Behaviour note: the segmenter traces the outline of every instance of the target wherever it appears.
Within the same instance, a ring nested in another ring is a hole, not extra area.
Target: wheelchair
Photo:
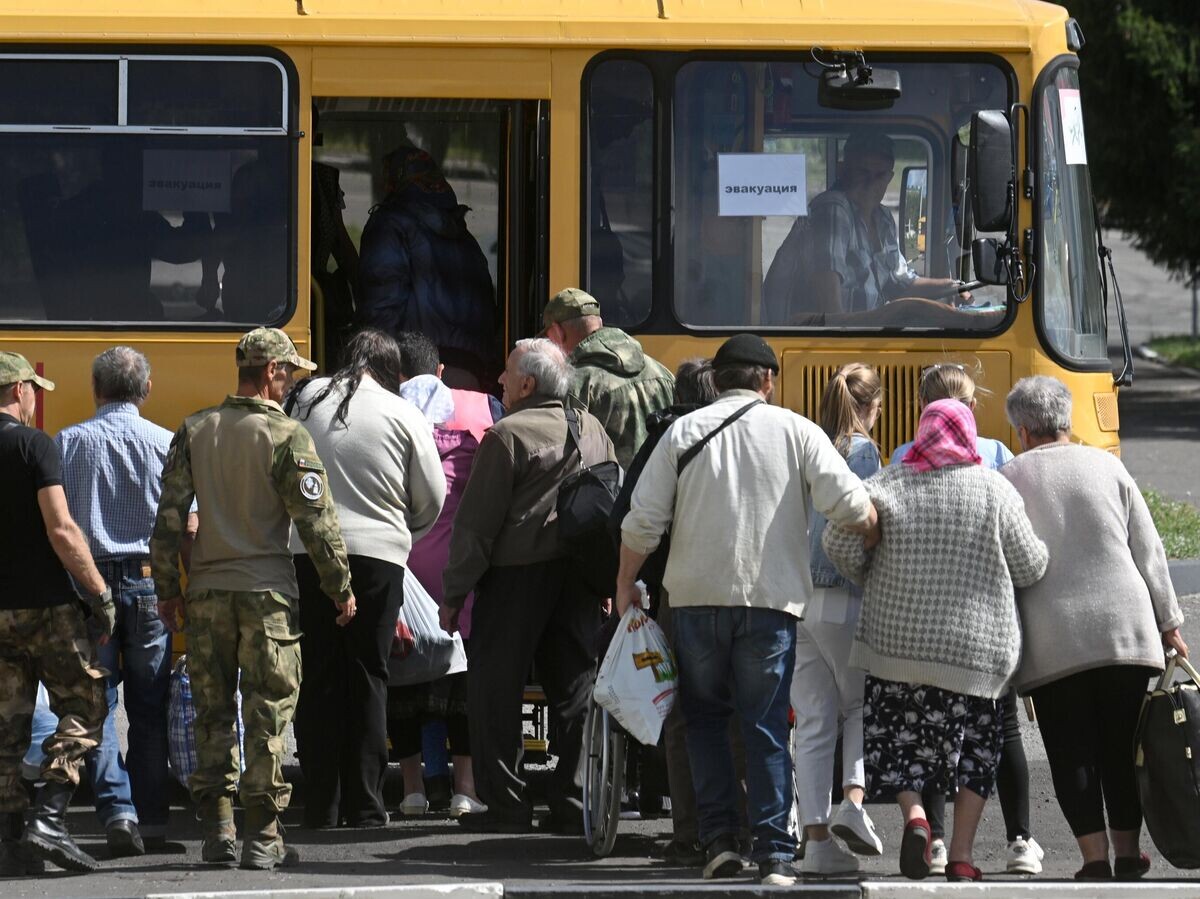
[[[596,857],[605,857],[611,853],[615,843],[622,802],[628,735],[607,712],[595,702],[594,698],[589,698],[583,738],[583,812],[584,838]]]

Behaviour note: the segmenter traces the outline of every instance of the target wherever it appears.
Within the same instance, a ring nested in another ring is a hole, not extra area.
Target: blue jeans
[[[729,717],[739,716],[745,743],[747,805],[754,842],[752,857],[758,864],[769,859],[792,860],[795,842],[788,831],[788,817],[792,802],[792,763],[788,747],[789,693],[795,657],[796,618],[784,612],[759,608],[673,607],[674,647],[679,675],[679,698],[686,725],[686,740],[696,797],[700,840],[706,847],[719,836],[739,834],[738,793],[729,733]]]
[[[110,672],[106,686],[109,713],[105,721],[102,744],[84,757],[93,786],[99,820],[106,827],[121,819],[138,822],[144,837],[165,835],[169,806],[167,715],[170,667],[169,635],[158,616],[153,578],[143,578],[138,561],[104,561],[96,563],[106,582],[112,586],[117,613],[116,629],[108,644],[97,649],[98,664]],[[40,768],[42,740],[54,731],[57,721],[40,694],[34,717],[32,745],[25,758],[25,766]],[[117,686],[124,681],[124,700],[129,723],[127,760],[122,760],[116,726]]]

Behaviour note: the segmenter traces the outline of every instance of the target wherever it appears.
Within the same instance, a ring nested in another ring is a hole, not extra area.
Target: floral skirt
[[[949,792],[954,786],[969,789],[986,799],[993,792],[1003,740],[1002,711],[998,701],[956,693],[932,686],[883,680],[867,675],[864,699],[864,759],[870,795],[874,798],[892,798],[901,791],[921,793],[928,784]]]

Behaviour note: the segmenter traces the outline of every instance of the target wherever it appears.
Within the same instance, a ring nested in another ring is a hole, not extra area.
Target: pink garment
[[[956,399],[942,399],[929,404],[923,409],[915,439],[903,462],[921,473],[945,466],[968,463],[979,464],[983,461],[976,449],[977,427],[974,416],[969,407]]]
[[[447,482],[447,493],[442,512],[431,530],[413,546],[408,559],[408,568],[440,606],[444,597],[442,576],[448,561],[453,520],[463,494],[475,453],[480,445],[472,430],[435,426],[433,432]],[[468,596],[459,618],[459,629],[464,639],[469,638],[474,597],[473,593]],[[460,393],[471,394],[466,391],[453,391],[457,405]],[[491,424],[490,410],[487,416],[489,428]],[[483,407],[487,408],[486,395],[478,394],[485,397]]]
[[[477,443],[481,442],[485,433],[494,424],[488,394],[478,391],[450,389],[454,405],[454,414],[452,420],[446,422],[441,426],[449,430],[471,432]]]

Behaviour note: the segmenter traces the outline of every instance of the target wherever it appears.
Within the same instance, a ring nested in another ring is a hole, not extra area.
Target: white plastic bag
[[[610,713],[628,733],[645,745],[657,745],[662,726],[674,704],[677,685],[677,674],[674,659],[661,628],[638,607],[631,605],[623,615],[599,671],[593,694],[596,702]]]
[[[438,605],[411,571],[406,571],[404,578],[404,601],[397,620],[396,635],[389,660],[389,686],[401,686],[428,683],[447,675],[466,671],[467,659],[460,634],[448,635],[440,626]]]

